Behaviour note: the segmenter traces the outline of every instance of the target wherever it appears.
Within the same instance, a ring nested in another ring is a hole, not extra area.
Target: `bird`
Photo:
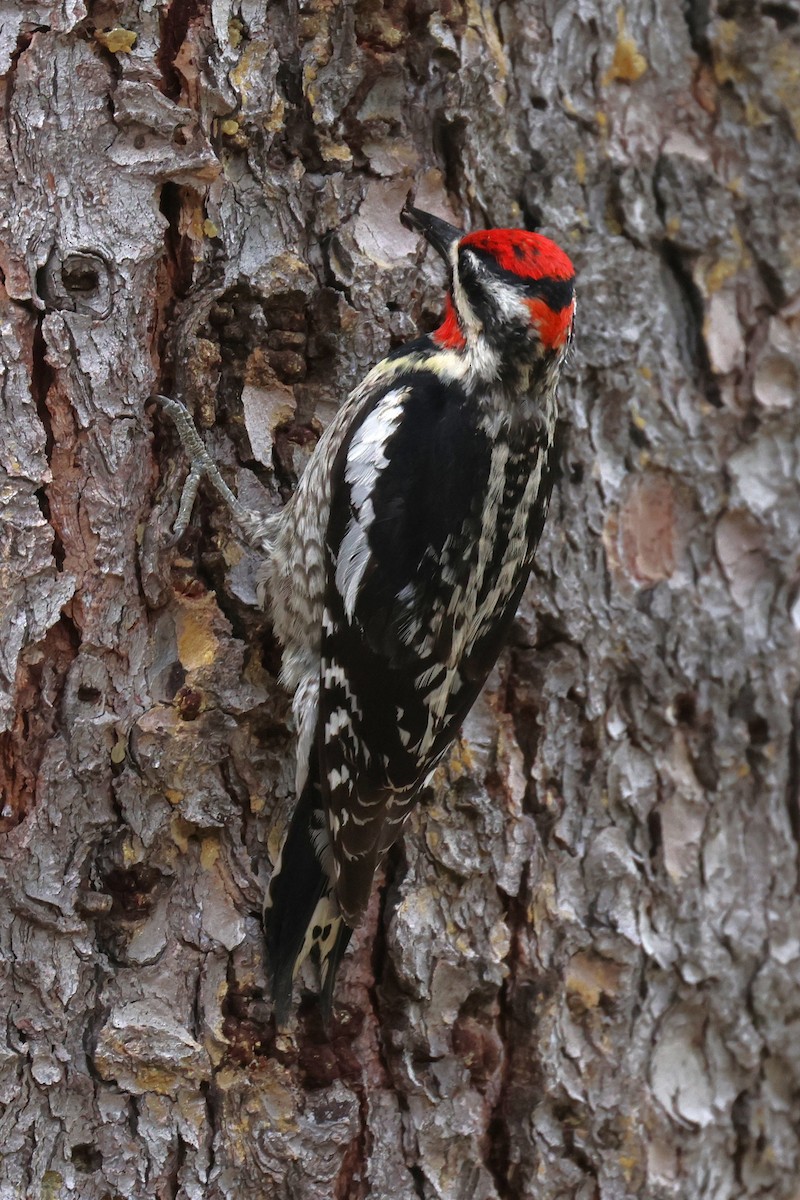
[[[291,694],[297,734],[296,802],[268,887],[262,916],[276,1024],[284,1025],[292,1008],[293,979],[310,952],[318,959],[322,1007],[330,1015],[338,966],[369,902],[375,875],[438,764],[443,761],[503,648],[532,567],[559,465],[557,384],[573,337],[576,306],[574,264],[557,244],[538,232],[503,227],[465,231],[412,205],[409,197],[399,217],[407,228],[422,235],[445,262],[448,280],[439,327],[388,353],[349,395],[319,441],[294,494],[266,529],[261,588],[283,650],[282,681]]]
[[[309,953],[318,959],[323,1015],[331,1016],[338,966],[368,904],[377,871],[431,777],[449,750],[503,648],[532,567],[562,455],[557,398],[558,382],[573,339],[576,309],[574,264],[556,243],[536,231],[494,227],[467,232],[412,205],[410,196],[399,215],[405,227],[422,235],[444,261],[448,280],[440,325],[380,360],[346,399],[318,442],[294,493],[279,513],[263,515],[248,510],[228,487],[180,400],[154,395],[173,421],[190,462],[171,541],[176,542],[188,524],[199,483],[205,476],[232,511],[249,543],[264,557],[257,588],[282,648],[281,680],[291,695],[296,733],[295,804],[266,891],[262,917],[275,1023],[283,1029],[291,1011],[294,978]]]

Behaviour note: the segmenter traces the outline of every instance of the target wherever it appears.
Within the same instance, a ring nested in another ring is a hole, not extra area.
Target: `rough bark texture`
[[[0,363],[2,912],[0,1197],[468,1200],[795,1197],[800,1193],[800,1025],[798,544],[800,277],[798,4],[598,3],[336,0],[261,4],[251,0],[4,4],[0,48],[5,87],[0,156]],[[412,823],[343,972],[338,1016],[326,1041],[312,1002],[302,1003],[296,1039],[276,1039],[268,1017],[258,911],[278,827],[291,805],[292,743],[268,620],[253,607],[256,561],[207,493],[180,548],[166,543],[185,463],[169,425],[145,405],[155,385],[187,399],[214,455],[247,503],[269,510],[286,499],[320,429],[372,361],[439,315],[442,274],[396,219],[411,181],[419,202],[465,223],[541,226],[570,250],[579,269],[578,340],[562,399],[571,438],[562,482],[515,636],[425,809]]]

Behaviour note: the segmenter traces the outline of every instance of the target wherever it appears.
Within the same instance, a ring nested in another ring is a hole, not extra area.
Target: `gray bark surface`
[[[0,1198],[343,1200],[673,1200],[800,1196],[799,598],[800,158],[800,10],[797,5],[598,3],[336,0],[93,4],[68,0],[0,6],[0,502],[0,948],[5,1029],[0,1041]],[[167,543],[186,462],[168,422],[145,403],[156,387],[187,400],[215,458],[245,503],[269,512],[286,500],[321,429],[370,364],[440,314],[443,274],[397,219],[411,183],[419,203],[463,224],[541,227],[571,252],[579,273],[578,340],[560,397],[570,433],[564,473],[515,634],[424,809],[415,813],[344,967],[329,1041],[309,1000],[301,1004],[295,1039],[275,1037],[269,1018],[258,912],[279,830],[292,805],[293,746],[268,617],[255,608],[256,559],[207,489],[178,548]]]

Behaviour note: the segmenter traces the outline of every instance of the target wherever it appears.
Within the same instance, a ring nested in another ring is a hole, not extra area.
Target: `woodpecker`
[[[281,1021],[290,1007],[293,975],[311,949],[319,952],[324,1005],[330,1008],[336,971],[352,933],[367,908],[376,869],[398,837],[421,789],[456,737],[501,650],[524,589],[548,508],[556,467],[557,383],[572,334],[575,309],[573,263],[555,243],[534,232],[500,228],[464,233],[443,220],[406,204],[400,219],[423,234],[448,265],[449,285],[440,328],[391,353],[374,367],[346,401],[319,442],[296,491],[281,514],[265,573],[276,633],[283,646],[283,681],[293,695],[298,736],[297,803],[269,888],[264,913],[275,1013]]]
[[[400,215],[405,226],[421,233],[446,263],[449,280],[441,325],[379,361],[350,395],[321,438],[291,499],[277,517],[258,527],[266,555],[262,583],[283,650],[282,679],[292,696],[297,733],[296,804],[269,885],[263,913],[275,1019],[284,1025],[291,1006],[293,977],[310,951],[318,955],[323,1006],[330,1011],[337,968],[369,901],[375,874],[430,776],[450,747],[500,653],[526,584],[544,523],[557,468],[557,384],[572,336],[575,309],[573,264],[556,244],[536,232],[495,228],[467,233],[407,203]],[[207,473],[246,524],[241,508],[184,430],[183,440],[194,457],[193,476]]]

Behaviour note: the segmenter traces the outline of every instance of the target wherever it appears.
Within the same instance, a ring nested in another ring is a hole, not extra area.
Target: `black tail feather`
[[[342,920],[339,926],[333,946],[326,957],[322,965],[323,971],[323,984],[321,994],[321,1005],[323,1018],[327,1027],[330,1020],[333,1004],[334,987],[339,966],[349,943],[353,929]]]
[[[291,1007],[293,979],[297,961],[316,907],[328,884],[312,840],[312,817],[315,809],[321,808],[318,785],[310,778],[295,809],[283,847],[280,862],[269,885],[268,902],[264,912],[266,945],[269,972],[271,977],[273,1008],[277,1025],[285,1024]]]

